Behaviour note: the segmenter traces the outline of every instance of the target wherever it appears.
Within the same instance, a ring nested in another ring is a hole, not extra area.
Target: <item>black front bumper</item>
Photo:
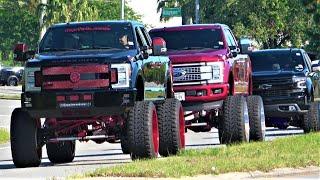
[[[136,90],[93,90],[89,91],[77,91],[55,92],[27,92],[22,94],[21,99],[21,104],[22,108],[28,111],[31,117],[38,118],[72,118],[100,116],[115,115],[120,115],[127,111],[129,108],[133,107],[136,95]],[[84,100],[82,95],[89,95],[93,96],[91,100]],[[58,101],[57,96],[64,96],[66,100],[62,101]],[[77,96],[80,98],[77,100],[71,100],[70,96]]]
[[[298,115],[302,115],[308,112],[309,106],[307,99],[307,96],[300,96],[298,97],[263,97],[265,114],[266,117],[274,117],[285,118],[294,117]]]

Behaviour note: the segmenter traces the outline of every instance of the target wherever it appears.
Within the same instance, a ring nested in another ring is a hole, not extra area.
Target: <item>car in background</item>
[[[266,125],[278,127],[280,129],[285,129],[290,125],[291,125],[303,128],[305,132],[315,131],[320,130],[319,113],[319,103],[314,100],[319,100],[319,83],[317,83],[319,77],[319,73],[314,71],[320,66],[315,64],[312,69],[311,61],[307,53],[302,49],[267,49],[253,52],[249,55],[252,63],[253,77],[253,94],[262,96],[265,107]]]
[[[23,76],[24,70],[24,68],[22,67],[4,67],[0,68],[0,84],[4,86],[4,85],[11,86],[17,86],[21,81]]]

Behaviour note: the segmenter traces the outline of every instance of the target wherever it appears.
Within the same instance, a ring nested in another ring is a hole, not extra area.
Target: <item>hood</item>
[[[200,50],[172,50],[168,51],[168,54],[170,58],[173,62],[174,64],[179,63],[183,63],[202,62],[213,61],[222,58],[222,56],[227,54],[227,50],[225,49],[221,49],[217,50],[213,49],[202,49]]]
[[[103,64],[108,63],[119,63],[128,61],[128,56],[132,57],[136,55],[137,51],[135,50],[127,50],[112,49],[108,50],[84,50],[68,51],[56,52],[52,52],[37,54],[34,59],[28,61],[26,64],[27,67],[46,66],[53,66],[57,65],[61,66],[71,64],[95,63]]]
[[[304,72],[292,71],[260,71],[258,72],[253,72],[252,75],[254,79],[264,79],[268,78],[268,79],[287,78],[292,78],[294,76],[301,77],[305,77],[305,76]]]

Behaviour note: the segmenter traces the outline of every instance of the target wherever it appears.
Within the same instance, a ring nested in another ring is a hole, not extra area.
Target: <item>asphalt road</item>
[[[18,169],[13,166],[9,144],[0,145],[0,178],[42,178],[40,179],[55,177],[63,177],[92,170],[104,166],[111,166],[113,165],[127,163],[131,161],[130,156],[122,154],[120,144],[113,144],[105,143],[99,145],[91,142],[85,143],[81,143],[77,142],[76,151],[76,156],[73,162],[71,163],[55,165],[51,164],[47,158],[45,146],[43,149],[43,158],[41,166],[36,168],[30,168]],[[219,147],[218,133],[216,129],[214,129],[210,132],[206,133],[194,133],[190,131],[186,134],[186,141],[187,149],[193,148],[214,147]],[[10,124],[10,115],[14,108],[20,106],[20,101],[0,100],[0,126],[6,127],[8,128]],[[284,131],[273,128],[267,128],[267,140],[289,135],[302,134],[302,130],[291,126],[289,129]]]

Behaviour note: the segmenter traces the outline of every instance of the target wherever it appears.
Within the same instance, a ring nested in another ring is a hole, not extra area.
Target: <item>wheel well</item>
[[[13,79],[17,81],[18,81],[18,78],[16,76],[12,75],[13,76],[9,76],[7,80],[10,81],[8,80]]]
[[[144,100],[144,85],[143,80],[141,76],[138,76],[136,83],[137,94],[136,99],[137,101],[141,101]]]
[[[229,95],[233,95],[233,90],[234,86],[233,75],[231,72],[229,75],[228,84],[229,82]]]

